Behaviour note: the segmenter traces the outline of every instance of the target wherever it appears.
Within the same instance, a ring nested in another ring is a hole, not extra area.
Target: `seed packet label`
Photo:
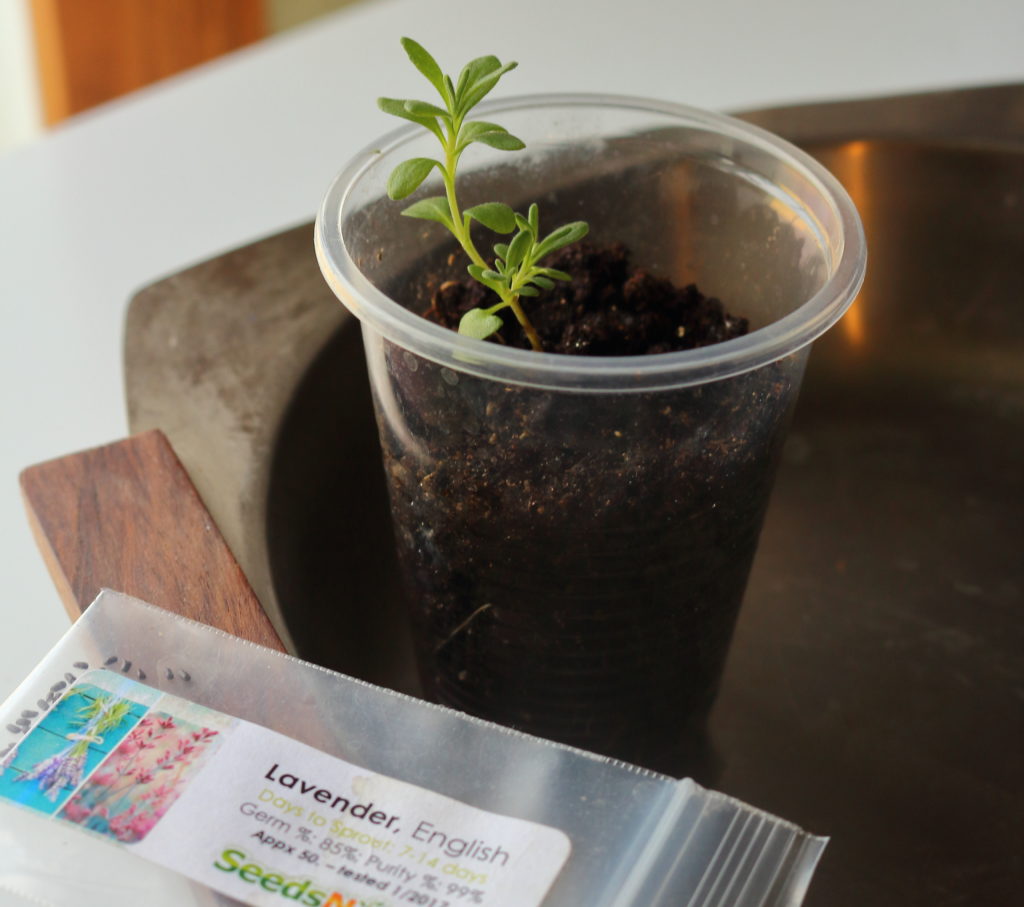
[[[310,907],[539,907],[570,853],[571,843],[562,831],[524,820],[488,812],[420,787],[368,771],[265,728],[198,705],[111,672],[91,671],[71,687],[5,757],[0,776],[0,797],[102,837],[240,901],[255,905],[306,905]]]

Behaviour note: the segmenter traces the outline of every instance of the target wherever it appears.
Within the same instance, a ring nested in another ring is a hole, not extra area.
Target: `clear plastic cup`
[[[645,356],[586,357],[534,352],[466,338],[422,318],[434,288],[465,273],[464,256],[442,226],[400,216],[405,204],[386,199],[385,182],[395,164],[410,157],[436,157],[434,137],[415,125],[392,132],[352,161],[331,186],[316,221],[316,252],[328,284],[361,322],[395,525],[425,693],[440,702],[514,727],[642,764],[678,770],[665,760],[713,701],[763,519],[779,454],[811,342],[839,319],[861,284],[867,255],[854,205],[833,177],[812,159],[778,138],[737,120],[677,105],[631,98],[567,95],[512,98],[481,107],[480,117],[500,123],[526,142],[527,150],[510,154],[475,145],[464,157],[460,197],[463,206],[501,200],[521,211],[538,201],[544,230],[577,218],[589,221],[593,242],[625,242],[635,263],[682,286],[691,282],[752,324],[749,335],[698,350]],[[429,182],[419,193],[441,194]]]

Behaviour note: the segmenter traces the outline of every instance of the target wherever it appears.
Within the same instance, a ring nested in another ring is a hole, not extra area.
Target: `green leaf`
[[[423,182],[435,166],[441,169],[441,164],[436,160],[425,158],[413,158],[398,165],[390,174],[387,185],[387,192],[389,197],[394,200],[399,200],[405,198],[414,192]]]
[[[419,117],[441,117],[447,119],[449,115],[448,111],[430,103],[418,100],[406,100],[404,106],[407,112]]]
[[[534,260],[537,261],[551,253],[583,238],[590,231],[587,222],[577,221],[562,226],[558,228],[542,241],[538,245],[534,253]]]
[[[533,287],[527,285],[522,287],[518,291],[519,295],[524,296],[535,297],[539,295],[539,291]]]
[[[495,244],[493,248],[496,255],[497,256],[502,259],[507,259],[508,249],[508,245],[504,243]]]
[[[532,283],[543,289],[549,290],[555,286],[555,282],[547,277],[535,274],[529,279]]]
[[[510,267],[518,266],[522,262],[532,246],[533,240],[531,233],[527,230],[520,230],[511,241],[506,259],[507,263]]]
[[[572,277],[569,273],[553,268],[543,268],[538,270],[538,273],[550,278],[563,281],[571,281]]]
[[[481,78],[501,67],[500,59],[492,55],[485,55],[470,61],[461,71],[456,92],[456,99],[460,100],[466,89]]]
[[[493,132],[487,132],[478,136],[475,141],[482,143],[499,150],[508,151],[515,151],[524,149],[526,147],[524,142],[518,138],[506,132],[501,133]]]
[[[536,203],[532,203],[529,208],[528,213],[528,221],[534,236],[539,236],[539,208]]]
[[[492,202],[471,207],[465,210],[465,214],[482,224],[489,229],[502,234],[511,233],[515,228],[514,212],[507,204]]]
[[[431,83],[443,97],[444,89],[443,75],[439,65],[428,51],[412,38],[402,37],[401,43],[412,63]]]
[[[460,139],[465,140],[466,142],[475,140],[479,135],[490,132],[507,133],[506,129],[498,124],[482,121],[470,121],[464,123],[460,132]]]
[[[379,108],[385,113],[408,120],[429,129],[439,140],[443,141],[443,137],[439,126],[433,117],[420,116],[409,112],[405,107],[406,101],[392,98],[380,97],[377,101]]]
[[[459,100],[458,110],[461,114],[465,114],[479,103],[494,87],[502,76],[519,65],[515,62],[510,62],[468,85],[463,96]]]
[[[402,215],[410,217],[434,221],[442,224],[451,230],[453,225],[447,200],[443,197],[431,197],[416,202],[402,211]]]
[[[485,273],[490,270],[477,265],[468,265],[467,270],[473,278],[482,284],[500,295],[501,291],[504,287],[504,281],[495,281],[485,276]]]
[[[520,214],[516,212],[515,216],[516,224],[519,229],[523,231],[532,231],[528,220]]]
[[[459,334],[482,340],[486,339],[502,328],[503,324],[502,319],[498,316],[478,308],[474,308],[466,312],[461,318],[458,329]]]
[[[476,141],[484,141],[486,136],[504,136],[514,142],[520,142],[519,147],[526,147],[518,139],[510,136],[505,128],[497,124],[481,121],[472,121],[464,124],[459,133],[458,150],[459,154],[470,144]],[[492,141],[486,141],[494,147],[499,147]],[[518,150],[510,146],[507,150]],[[497,138],[498,142],[505,141]]]

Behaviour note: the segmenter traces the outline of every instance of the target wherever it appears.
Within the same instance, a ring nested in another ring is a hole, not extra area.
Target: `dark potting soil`
[[[757,540],[787,420],[790,382],[799,378],[799,364],[788,361],[703,386],[607,395],[558,392],[479,379],[444,368],[385,342],[388,391],[378,398],[378,417],[402,567],[409,595],[425,693],[439,702],[523,730],[677,774],[694,770],[674,759],[685,728],[705,713],[714,697]],[[692,348],[743,334],[748,324],[690,286],[679,289],[632,266],[623,247],[569,249],[550,265],[574,274],[573,282],[527,302],[547,350],[608,355]],[[454,327],[464,310],[484,301],[471,281],[445,284],[434,294],[430,317]],[[519,346],[529,345],[510,315],[501,340]]]
[[[748,320],[727,313],[718,298],[705,296],[693,283],[679,289],[670,281],[631,264],[628,248],[621,244],[602,246],[578,242],[546,260],[544,265],[568,272],[573,278],[571,282],[557,282],[555,287],[535,298],[524,298],[523,304],[542,341],[544,351],[576,355],[614,356],[654,354],[693,349],[739,337],[748,332]],[[494,305],[494,293],[470,277],[460,281],[447,281],[434,294],[426,317],[455,331],[463,314],[471,308]],[[508,309],[503,314],[505,326],[499,333],[499,342],[529,349],[529,341]]]

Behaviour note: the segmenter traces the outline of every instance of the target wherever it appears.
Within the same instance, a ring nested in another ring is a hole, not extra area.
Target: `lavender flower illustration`
[[[1,760],[0,758],[0,779],[6,770],[10,767],[17,755],[18,746],[16,743],[9,746],[5,754]]]
[[[16,780],[20,782],[37,781],[39,789],[50,800],[55,802],[64,788],[75,789],[81,782],[90,743],[102,744],[104,735],[117,728],[130,714],[132,702],[113,696],[99,696],[79,710],[77,723],[82,725],[81,730],[65,735],[72,742],[61,751],[40,762]]]

